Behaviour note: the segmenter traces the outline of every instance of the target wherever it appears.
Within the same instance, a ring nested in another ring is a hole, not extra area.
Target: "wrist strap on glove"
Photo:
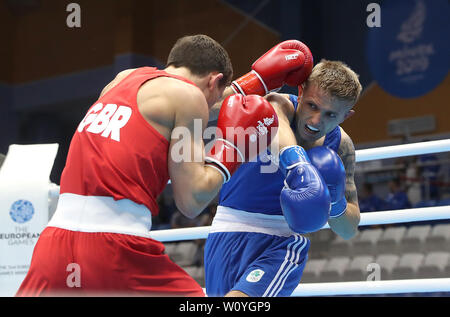
[[[231,87],[235,93],[241,94],[245,96],[247,95],[254,94],[264,96],[269,93],[269,91],[266,85],[263,80],[260,76],[256,71],[253,70],[248,73],[242,76],[236,80],[232,82]]]
[[[311,163],[307,154],[305,150],[300,146],[297,145],[293,146],[289,146],[281,149],[279,156],[279,167],[286,177],[288,172],[288,171],[301,164],[307,163]]]
[[[345,213],[347,209],[347,202],[345,197],[343,197],[340,201],[333,203],[332,202],[330,213],[330,218],[337,218],[345,214]]]
[[[244,162],[244,157],[240,150],[231,142],[225,139],[218,138],[209,152],[205,157],[205,161],[206,165],[214,168],[219,171],[222,175],[224,179],[224,183],[227,183],[231,177],[231,176],[241,163]]]

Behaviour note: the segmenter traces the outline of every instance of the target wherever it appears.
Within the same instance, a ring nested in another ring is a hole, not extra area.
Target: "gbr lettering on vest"
[[[120,142],[120,129],[126,125],[132,114],[132,109],[127,106],[118,106],[115,104],[110,104],[96,103],[89,111],[79,125],[77,130],[81,133],[85,130],[85,131],[90,133],[99,134],[103,137],[110,138],[115,141]]]

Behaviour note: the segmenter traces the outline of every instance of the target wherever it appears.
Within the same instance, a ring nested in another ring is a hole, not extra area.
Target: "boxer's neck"
[[[168,66],[168,67],[164,69],[164,71],[170,74],[182,77],[192,82],[197,86],[200,88],[204,83],[204,79],[196,75],[192,74],[192,73],[188,68],[184,67],[180,67]]]

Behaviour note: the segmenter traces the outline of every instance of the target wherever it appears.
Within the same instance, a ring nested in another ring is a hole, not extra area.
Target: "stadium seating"
[[[378,241],[383,233],[383,229],[379,228],[375,228],[373,229],[367,229],[361,232],[359,236],[353,243],[354,251],[353,249],[354,254],[364,255],[371,254],[375,254],[377,251],[377,245]]]
[[[419,225],[417,226],[413,226],[409,227],[405,235],[401,241],[401,249],[403,253],[410,252],[426,252],[425,241],[426,237],[430,234],[431,229],[431,225]]]
[[[323,269],[320,273],[319,280],[321,282],[336,282],[343,281],[343,277],[344,271],[350,263],[350,258],[345,256],[340,256],[338,257],[334,257],[329,260],[325,265]]]
[[[370,264],[374,262],[374,256],[370,255],[365,255],[361,256],[357,256],[352,259],[347,268],[344,269],[343,276],[343,281],[363,281],[367,279],[369,273]]]
[[[450,224],[436,224],[431,230],[430,234],[425,238],[425,243],[427,251],[445,251],[450,252]]]
[[[394,267],[392,271],[392,279],[412,279],[416,278],[418,270],[424,259],[424,255],[420,253],[406,253],[401,256],[397,266]]]
[[[394,268],[398,265],[400,257],[398,255],[392,254],[379,254],[376,258],[375,263],[379,264],[380,268],[380,279],[383,280],[391,280],[392,278],[392,272]]]
[[[306,263],[302,277],[302,278],[301,282],[306,283],[312,283],[319,282],[319,278],[321,273],[326,265],[327,261],[326,259],[311,259],[306,262]]]
[[[401,241],[404,236],[406,232],[406,227],[402,226],[400,227],[390,227],[384,230],[384,231],[377,243],[377,253],[380,254],[384,253],[401,254]]]
[[[449,263],[450,257],[450,253],[446,252],[431,252],[426,255],[424,262],[418,269],[417,276],[419,278],[430,278],[449,277],[445,273],[445,268]]]
[[[358,231],[358,233],[353,239],[347,240],[344,239],[340,236],[335,235],[335,239],[332,240],[328,248],[329,256],[337,256],[345,254],[346,255],[352,255],[353,253],[353,244],[355,240],[357,240],[358,237],[360,233]]]

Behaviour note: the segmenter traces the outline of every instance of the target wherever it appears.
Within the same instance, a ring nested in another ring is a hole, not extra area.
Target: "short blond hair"
[[[331,61],[322,59],[313,69],[311,74],[305,84],[305,89],[312,83],[316,84],[321,89],[329,93],[331,96],[351,102],[353,106],[358,99],[362,90],[362,87],[359,81],[359,75],[354,72],[351,68],[344,63],[339,61]]]

